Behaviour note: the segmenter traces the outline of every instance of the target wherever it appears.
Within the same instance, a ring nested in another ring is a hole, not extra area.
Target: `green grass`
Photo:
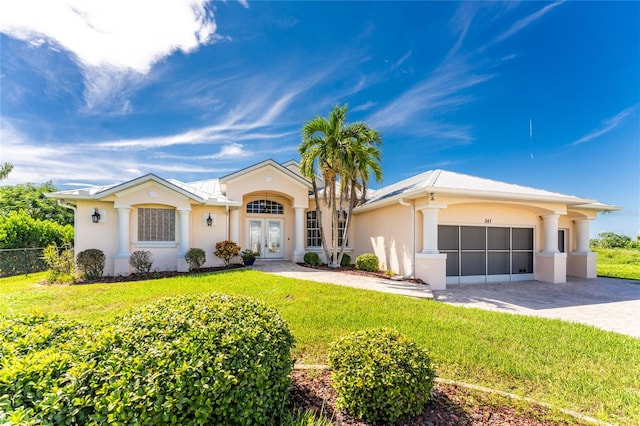
[[[597,276],[612,277],[628,279],[640,280],[640,249],[611,249],[593,248],[592,250],[598,254],[597,267]]]
[[[288,322],[296,339],[294,355],[300,363],[326,363],[328,344],[342,334],[367,327],[390,326],[410,336],[430,352],[440,377],[477,384],[526,396],[608,421],[621,424],[640,424],[640,340],[587,326],[560,321],[450,306],[443,303],[332,285],[297,280],[249,270],[147,281],[69,286],[44,286],[35,284],[44,274],[0,279],[0,315],[14,315],[35,312],[53,312],[68,318],[95,323],[113,318],[136,306],[165,296],[190,293],[221,292],[256,297],[278,310]]]

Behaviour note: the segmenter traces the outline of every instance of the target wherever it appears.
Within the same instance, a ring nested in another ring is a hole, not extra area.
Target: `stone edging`
[[[613,426],[612,424],[584,415],[575,411],[556,407],[548,403],[540,401],[530,398],[503,391],[477,385],[436,377],[434,382],[448,384],[487,393],[495,394],[515,400],[525,401],[525,402],[561,412],[572,417],[591,424],[601,426]],[[296,364],[293,369],[300,370],[327,370],[331,368],[326,365],[318,364]]]

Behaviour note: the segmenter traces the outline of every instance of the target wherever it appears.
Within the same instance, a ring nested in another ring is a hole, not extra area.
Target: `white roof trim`
[[[357,213],[395,203],[399,198],[414,199],[433,195],[459,196],[467,198],[514,201],[552,202],[565,204],[569,207],[582,206],[593,206],[592,208],[598,210],[608,210],[611,206],[603,204],[597,205],[594,200],[518,185],[442,170],[432,170],[409,178],[372,192],[369,201],[356,208]]]
[[[264,161],[245,168],[236,172],[230,174],[222,177],[219,179],[221,183],[226,183],[237,179],[247,174],[251,173],[260,169],[266,166],[271,166],[273,167],[282,173],[302,184],[308,188],[312,188],[311,182],[299,175],[293,172],[282,165],[270,159]]]

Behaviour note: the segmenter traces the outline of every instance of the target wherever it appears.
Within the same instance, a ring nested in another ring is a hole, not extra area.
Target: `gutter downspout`
[[[229,220],[230,208],[228,204],[224,207],[226,207],[226,218],[225,216],[226,224],[226,240],[229,240],[230,230],[230,218]]]
[[[411,209],[410,225],[411,231],[410,245],[411,247],[411,261],[409,273],[402,277],[404,279],[413,278],[415,273],[415,255],[416,251],[415,248],[415,205],[413,201],[407,202],[402,198],[399,199],[399,204],[403,206],[410,207]]]
[[[61,199],[59,199],[58,201],[57,199],[57,204],[62,207],[64,207],[70,209],[74,212],[74,245],[73,243],[74,248],[75,248],[77,237],[76,232],[77,234],[77,229],[76,225],[77,221],[77,205],[67,204],[65,200]]]

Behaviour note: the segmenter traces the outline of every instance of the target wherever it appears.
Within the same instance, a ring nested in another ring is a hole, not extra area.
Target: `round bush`
[[[85,278],[91,280],[99,279],[102,275],[105,264],[105,255],[100,249],[88,249],[78,253],[76,260],[77,267],[82,273]]]
[[[320,256],[315,252],[306,252],[304,256],[304,262],[305,264],[314,265],[316,266],[321,264]]]
[[[379,259],[375,254],[367,253],[359,255],[356,259],[356,268],[360,270],[372,272],[377,272],[379,269]]]
[[[187,252],[185,256],[185,261],[188,263],[190,271],[199,270],[206,261],[206,254],[204,250],[200,248],[190,248]]]
[[[287,325],[277,313],[260,302],[250,298],[211,294],[168,298],[135,310],[110,324],[90,330],[90,335],[31,352],[20,359],[14,358],[0,378],[0,410],[10,422],[41,424],[172,424],[195,425],[221,424],[230,425],[261,424],[277,424],[287,401],[293,362],[290,355],[293,339]],[[28,404],[14,403],[13,393],[26,393],[32,400]],[[5,389],[9,383],[17,383],[22,389]]]
[[[338,408],[343,409],[355,417],[372,422],[394,423],[399,418],[406,415],[416,415],[422,412],[426,403],[432,395],[435,372],[427,353],[408,338],[394,330],[386,328],[375,328],[352,333],[331,344],[329,351],[329,363],[333,370],[332,375],[333,385],[339,395],[336,402]]]
[[[154,258],[153,254],[149,251],[145,250],[139,250],[135,251],[130,255],[129,260],[130,265],[134,268],[137,273],[148,274],[151,270],[153,264]]]
[[[349,255],[345,253],[342,258],[342,259],[340,263],[341,266],[347,266],[351,265],[351,259]]]

